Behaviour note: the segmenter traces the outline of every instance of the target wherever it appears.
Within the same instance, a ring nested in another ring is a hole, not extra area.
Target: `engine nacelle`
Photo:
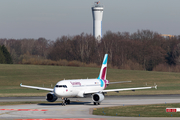
[[[103,101],[104,99],[104,95],[100,93],[96,93],[92,95],[92,98],[93,102],[99,103]]]
[[[46,100],[49,102],[53,102],[57,100],[59,98],[53,93],[55,92],[51,92],[46,95]]]

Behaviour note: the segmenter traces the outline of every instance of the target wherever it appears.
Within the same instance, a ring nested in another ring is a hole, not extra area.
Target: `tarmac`
[[[129,96],[105,96],[105,98],[101,105],[93,105],[91,98],[75,98],[69,99],[72,101],[70,105],[63,106],[62,107],[61,102],[57,103],[43,103],[45,100],[46,102],[45,97],[8,97],[0,98],[0,102],[17,101],[42,101],[42,103],[38,104],[15,105],[0,106],[0,119],[36,119],[53,118],[63,119],[66,118],[75,118],[83,120],[92,119],[96,120],[97,119],[105,120],[109,119],[126,120],[173,120],[179,120],[180,118],[170,117],[161,118],[161,117],[155,118],[157,117],[114,117],[104,116],[92,115],[93,108],[99,108],[115,106],[139,105],[154,104],[178,103],[180,103],[180,95],[136,95],[130,96],[132,95]]]

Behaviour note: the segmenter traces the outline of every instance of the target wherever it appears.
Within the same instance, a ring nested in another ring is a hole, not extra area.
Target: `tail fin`
[[[105,54],[103,62],[101,68],[100,73],[98,79],[101,79],[106,80],[106,74],[107,68],[108,54]]]

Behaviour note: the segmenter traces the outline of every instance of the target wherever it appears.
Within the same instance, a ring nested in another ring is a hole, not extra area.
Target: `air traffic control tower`
[[[102,24],[103,12],[103,8],[104,10],[103,6],[100,5],[100,0],[99,2],[95,2],[93,7],[92,8],[93,22],[93,35],[97,40],[101,40],[102,34]]]

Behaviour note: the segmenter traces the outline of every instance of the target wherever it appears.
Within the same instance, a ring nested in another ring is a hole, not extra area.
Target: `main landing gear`
[[[100,105],[100,103],[98,103],[94,102],[94,105]]]
[[[67,98],[62,98],[63,102],[62,101],[62,106],[65,106],[66,104],[70,104],[70,100]]]

